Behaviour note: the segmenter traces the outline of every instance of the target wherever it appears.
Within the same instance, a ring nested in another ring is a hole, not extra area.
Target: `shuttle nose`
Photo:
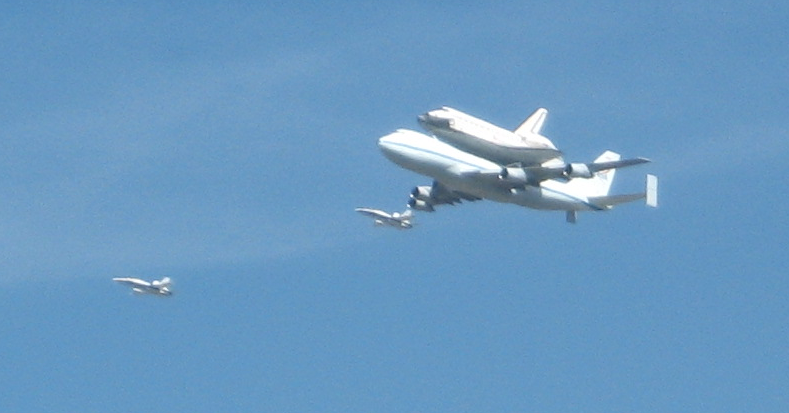
[[[452,124],[450,120],[441,116],[428,112],[417,117],[418,123],[426,129],[433,128],[448,129]]]

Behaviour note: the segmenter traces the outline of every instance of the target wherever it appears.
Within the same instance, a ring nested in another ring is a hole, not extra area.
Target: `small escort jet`
[[[170,288],[172,284],[172,280],[168,277],[165,277],[160,280],[155,280],[150,282],[136,278],[112,278],[113,281],[126,285],[132,288],[133,293],[142,295],[145,294],[159,296],[170,296],[173,294]]]
[[[388,226],[400,229],[411,229],[413,226],[412,221],[413,211],[409,208],[402,213],[395,212],[391,214],[381,210],[368,208],[356,208],[355,211],[374,219],[374,224],[377,226]]]

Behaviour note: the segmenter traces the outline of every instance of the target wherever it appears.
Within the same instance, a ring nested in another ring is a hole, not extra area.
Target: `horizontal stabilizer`
[[[657,207],[657,196],[658,180],[656,176],[648,174],[646,180],[646,187],[644,193],[591,197],[588,197],[588,201],[593,204],[602,207],[611,207],[615,205],[621,204],[634,201],[641,199],[646,198],[646,205],[652,207]]]
[[[617,205],[634,201],[641,199],[645,197],[645,193],[636,193],[638,194],[633,194],[611,195],[595,197],[588,197],[588,201],[592,204],[603,208],[610,207]]]
[[[641,164],[651,162],[649,159],[640,157],[638,158],[628,159],[612,161],[608,162],[598,162],[587,164],[589,171],[593,173],[610,169],[619,168]]]

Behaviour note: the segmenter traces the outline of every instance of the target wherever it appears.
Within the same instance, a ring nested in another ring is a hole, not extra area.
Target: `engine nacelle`
[[[588,165],[581,163],[570,163],[565,166],[564,171],[564,176],[569,179],[576,178],[589,178],[593,177],[593,173],[589,170]]]
[[[411,209],[416,210],[427,212],[433,212],[434,210],[433,205],[419,199],[413,198],[409,200],[408,205]]]
[[[414,199],[424,201],[431,199],[431,194],[432,188],[429,186],[416,186],[411,192],[411,197]]]
[[[529,176],[524,169],[520,168],[508,167],[502,169],[498,176],[500,180],[513,184],[518,185],[525,185],[529,183]]]

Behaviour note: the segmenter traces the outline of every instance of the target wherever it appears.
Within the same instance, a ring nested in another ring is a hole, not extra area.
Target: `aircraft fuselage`
[[[145,294],[161,296],[171,296],[172,292],[167,285],[155,285],[150,282],[136,278],[113,278],[113,281],[129,286],[135,294]]]
[[[418,123],[441,140],[464,151],[504,165],[519,163],[526,165],[537,165],[552,159],[559,158],[561,154],[548,139],[540,135],[531,135],[529,140],[510,131],[454,109],[445,107],[418,116]]]
[[[537,185],[526,185],[520,188],[511,189],[505,186],[492,184],[489,179],[483,179],[480,172],[489,173],[502,170],[502,165],[459,149],[432,137],[414,131],[402,129],[379,139],[379,148],[388,159],[404,168],[433,178],[450,189],[499,202],[515,204],[536,209],[573,211],[600,210],[607,209],[590,203],[585,196],[566,183],[554,180],[546,180]]]

